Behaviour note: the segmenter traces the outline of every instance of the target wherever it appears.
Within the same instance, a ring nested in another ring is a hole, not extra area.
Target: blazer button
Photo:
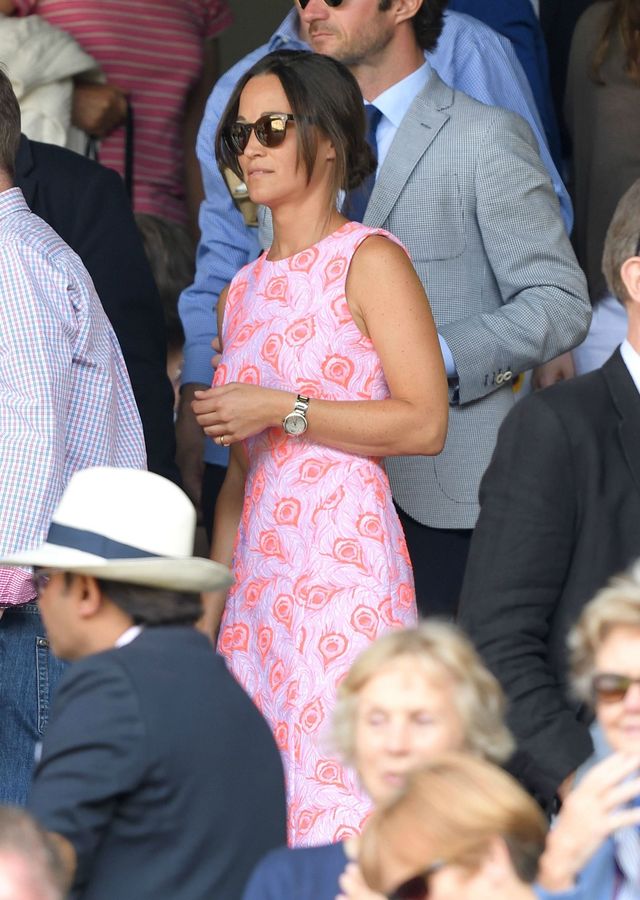
[[[511,380],[513,376],[513,374],[511,370],[507,370],[504,374],[503,378],[504,382],[507,382]]]
[[[505,377],[503,373],[498,373],[495,378],[495,383],[499,385],[500,385],[504,382]]]

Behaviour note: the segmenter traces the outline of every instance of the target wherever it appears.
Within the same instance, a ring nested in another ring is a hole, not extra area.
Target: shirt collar
[[[121,648],[134,641],[139,636],[143,629],[142,626],[134,625],[127,629],[115,642],[115,648]]]
[[[640,392],[640,355],[632,346],[626,338],[620,348],[621,355],[638,391]]]
[[[278,27],[272,36],[269,42],[269,50],[273,51],[287,44],[293,44],[300,49],[309,49],[307,44],[302,41],[299,32],[299,20],[297,11],[294,7],[288,14]]]
[[[424,64],[416,70],[378,95],[372,102],[392,124],[395,128],[399,127],[408,110],[416,96],[425,85],[430,77],[431,67],[426,58]]]
[[[30,211],[23,196],[21,189],[17,187],[13,187],[4,191],[0,192],[0,218],[7,216],[14,212],[24,210]]]

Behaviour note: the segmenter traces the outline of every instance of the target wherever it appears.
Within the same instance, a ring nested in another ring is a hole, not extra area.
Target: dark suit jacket
[[[149,469],[179,483],[179,477],[175,462],[175,436],[173,422],[173,392],[166,373],[166,338],[161,304],[123,184],[117,173],[66,149],[29,140],[22,135],[16,162],[15,185],[20,187],[31,210],[47,222],[80,257],[92,278],[98,295],[120,343],[143,426]]]
[[[592,747],[583,711],[570,698],[567,688],[567,634],[584,606],[612,575],[624,569],[640,555],[640,397],[618,349],[601,369],[529,397],[517,404],[501,426],[496,449],[480,489],[481,513],[472,541],[461,600],[460,621],[505,689],[510,702],[509,721],[522,751],[530,756],[528,785],[550,800],[561,781],[590,755]]]
[[[267,851],[285,842],[285,806],[283,773],[279,753],[268,726],[205,637],[190,627],[150,627],[127,646],[87,657],[71,665],[59,683],[31,793],[29,807],[45,828],[65,836],[76,849],[78,866],[72,897],[84,900],[239,900],[253,867]]]

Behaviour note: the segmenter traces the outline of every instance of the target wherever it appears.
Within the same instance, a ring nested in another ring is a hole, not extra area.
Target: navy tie
[[[343,211],[350,220],[362,222],[375,182],[375,171],[363,181],[361,185],[348,193]],[[376,132],[383,113],[375,106],[371,104],[365,104],[365,112],[367,120],[367,140],[377,160],[377,147]]]

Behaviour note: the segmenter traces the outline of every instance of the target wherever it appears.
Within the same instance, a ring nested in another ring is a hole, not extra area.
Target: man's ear
[[[395,0],[391,8],[395,16],[396,24],[414,18],[422,6],[423,4],[423,0]]]
[[[102,595],[97,581],[93,576],[78,575],[74,577],[76,582],[75,586],[77,599],[78,611],[81,618],[91,618],[97,614],[101,608],[102,604]]]
[[[633,256],[626,260],[621,267],[620,271],[620,275],[625,287],[631,301],[640,306],[640,256]]]

